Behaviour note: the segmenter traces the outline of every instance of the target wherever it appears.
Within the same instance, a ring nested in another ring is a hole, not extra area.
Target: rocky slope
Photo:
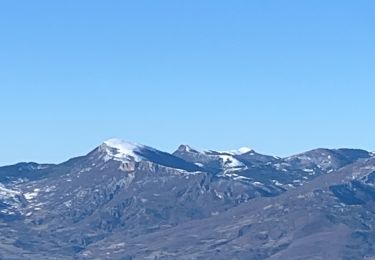
[[[0,168],[0,224],[1,228],[0,259],[188,259],[279,259],[283,258],[294,259],[360,259],[374,256],[373,239],[375,185],[375,159],[373,154],[367,151],[351,149],[318,149],[286,158],[281,158],[260,154],[247,148],[231,151],[201,151],[182,144],[172,155],[143,145],[114,139],[105,142],[88,154],[57,165],[25,163]]]

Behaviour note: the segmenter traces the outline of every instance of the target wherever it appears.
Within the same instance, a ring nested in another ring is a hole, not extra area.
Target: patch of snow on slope
[[[21,206],[22,204],[22,200],[23,196],[21,192],[9,189],[0,184],[0,204],[2,204],[1,210],[0,213],[9,215],[13,215],[17,214],[18,210]]]
[[[17,191],[11,190],[6,188],[2,185],[0,185],[0,198],[16,197],[17,196],[21,195],[21,193]]]
[[[184,145],[185,151],[188,152],[199,152],[199,150],[191,147],[192,146],[186,145]]]
[[[24,195],[27,200],[31,200],[38,196],[38,195],[40,191],[40,189],[34,189],[33,192],[28,192],[24,194]]]
[[[246,166],[238,160],[233,157],[229,155],[219,155],[220,158],[222,162],[223,167],[226,168],[241,168]]]

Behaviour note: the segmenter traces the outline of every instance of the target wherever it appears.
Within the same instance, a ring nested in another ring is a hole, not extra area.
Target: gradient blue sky
[[[199,148],[226,149],[249,146],[260,152],[283,156],[318,147],[357,147],[375,151],[375,1],[316,0],[312,1],[280,1],[276,0],[240,1],[201,0],[197,1],[110,1],[77,0],[51,1],[0,1],[0,116],[1,122],[0,165],[21,161],[60,162],[74,156],[85,154],[107,138],[118,137],[150,145],[170,152],[183,142]]]

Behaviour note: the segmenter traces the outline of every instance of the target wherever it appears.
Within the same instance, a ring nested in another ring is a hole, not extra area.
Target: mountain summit
[[[182,159],[170,154],[156,149],[151,147],[140,144],[119,139],[109,139],[102,144],[99,148],[100,151],[105,154],[104,159],[105,161],[109,160],[113,160],[123,162],[136,162],[134,163],[148,162],[153,163],[157,165],[178,169],[185,170],[189,172],[199,171],[203,169],[193,163],[190,163]]]
[[[119,139],[109,139],[102,144],[102,148],[104,148],[109,156],[115,159],[122,160],[134,160],[138,162],[145,158],[142,157],[142,152],[149,150],[150,151],[155,151],[153,148],[149,147],[139,144]]]

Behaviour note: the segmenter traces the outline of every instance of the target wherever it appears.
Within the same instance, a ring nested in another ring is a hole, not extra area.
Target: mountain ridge
[[[375,157],[373,153],[357,149],[316,149],[283,158],[261,154],[249,149],[222,151],[201,151],[182,144],[174,153],[167,153],[151,147],[117,139],[109,139],[84,156],[75,157],[60,164],[21,163],[0,168],[0,223],[1,227],[0,258],[77,259],[142,259],[146,258],[169,259],[267,259],[278,259],[285,257],[292,259],[309,258],[324,259],[328,256],[318,252],[325,252],[333,259],[341,259],[346,253],[354,258],[375,256],[375,249],[370,245],[375,239],[365,226],[371,227],[375,218]],[[366,240],[369,245],[358,251],[348,249]],[[346,239],[334,246],[330,241],[337,238],[338,233]],[[308,250],[301,250],[299,244],[303,244]],[[323,227],[315,230],[311,225]],[[302,216],[314,216],[310,219]]]

